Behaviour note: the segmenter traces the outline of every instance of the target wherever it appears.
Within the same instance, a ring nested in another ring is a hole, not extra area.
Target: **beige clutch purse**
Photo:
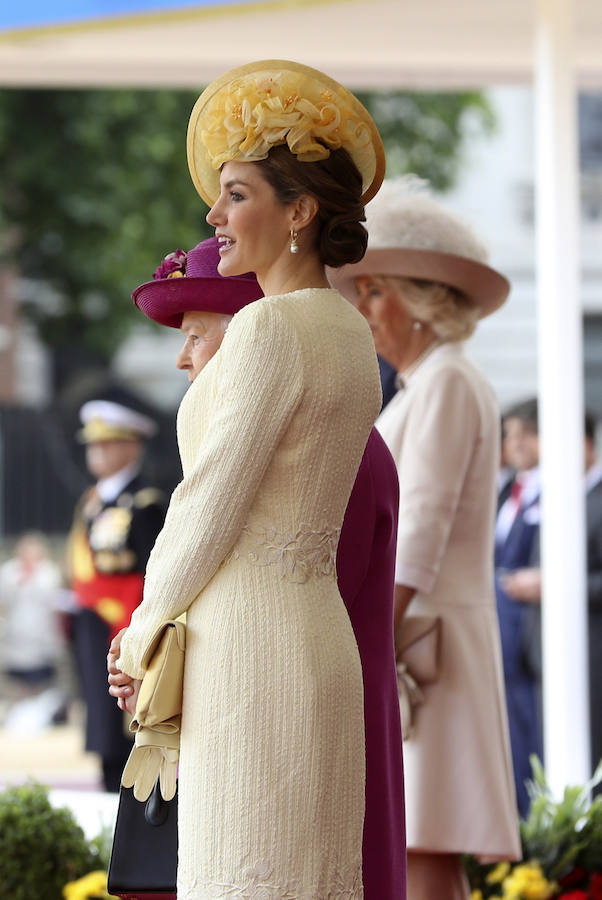
[[[408,616],[403,618],[396,636],[396,658],[398,689],[403,738],[407,739],[411,736],[415,715],[415,707],[424,701],[424,695],[421,687],[436,683],[439,673],[439,659],[442,621],[440,617],[422,616]]]
[[[185,646],[185,624],[180,620],[167,622],[160,627],[149,644],[143,658],[143,664],[146,668],[137,700],[135,715],[130,725],[130,730],[135,733],[135,742],[123,772],[121,781],[124,787],[133,787],[136,800],[147,800],[159,776],[161,793],[165,800],[173,799],[176,790],[181,720]]]

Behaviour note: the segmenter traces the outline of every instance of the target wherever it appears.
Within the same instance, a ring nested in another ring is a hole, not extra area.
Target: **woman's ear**
[[[292,213],[290,227],[296,231],[300,231],[306,228],[313,222],[317,215],[319,210],[319,205],[317,199],[311,195],[307,194],[301,194],[294,202],[292,209]]]

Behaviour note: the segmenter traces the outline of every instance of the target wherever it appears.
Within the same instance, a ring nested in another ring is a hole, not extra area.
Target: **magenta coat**
[[[377,431],[373,428],[367,444],[345,515],[338,549],[337,564],[339,589],[349,613],[359,650],[363,669],[366,743],[366,802],[363,847],[364,900],[405,900],[405,832],[402,745],[393,635],[393,598],[399,491],[397,471],[391,454]]]

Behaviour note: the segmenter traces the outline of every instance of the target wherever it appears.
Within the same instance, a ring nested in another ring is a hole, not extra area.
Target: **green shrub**
[[[68,808],[54,808],[48,800],[48,789],[38,784],[31,783],[23,786],[9,788],[0,793],[0,896],[16,900],[63,900],[63,888],[65,884],[103,866],[97,850],[90,844]]]

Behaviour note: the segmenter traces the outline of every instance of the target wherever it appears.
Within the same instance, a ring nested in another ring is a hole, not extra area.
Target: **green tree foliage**
[[[456,183],[463,161],[467,142],[478,135],[491,133],[495,127],[494,113],[485,95],[478,91],[448,92],[412,92],[388,91],[357,94],[374,117],[384,142],[387,159],[387,177],[411,172],[425,179],[438,191],[446,191]]]
[[[0,227],[4,235],[3,257],[11,259],[25,277],[24,311],[38,324],[43,341],[54,348],[79,342],[110,355],[131,324],[142,320],[130,301],[132,288],[149,279],[164,256],[177,247],[188,249],[210,233],[204,219],[207,210],[192,186],[186,165],[186,126],[197,92],[145,91],[18,91],[0,94],[0,167],[3,189],[0,204]]]
[[[79,344],[109,359],[132,324],[143,321],[129,299],[133,287],[152,277],[152,272],[167,253],[179,247],[188,249],[211,232],[204,219],[207,210],[192,186],[186,165],[185,140],[188,117],[198,91],[6,90],[0,93],[0,246],[3,262],[15,265],[23,276],[22,310],[37,324],[42,340],[56,351]],[[438,189],[448,188],[457,176],[467,134],[492,128],[493,116],[483,96],[477,92],[426,94],[389,92],[361,95],[380,127],[387,149],[389,174],[412,171],[427,179]]]

